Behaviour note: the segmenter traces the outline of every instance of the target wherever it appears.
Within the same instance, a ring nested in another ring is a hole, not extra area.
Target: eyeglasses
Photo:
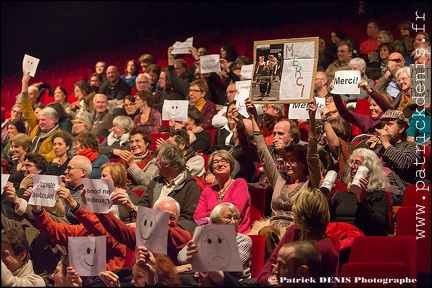
[[[239,219],[241,218],[237,215],[229,215],[225,216],[222,218],[229,222],[232,220],[237,221],[241,220]]]
[[[214,160],[213,162],[213,165],[218,165],[220,163],[225,165],[229,163],[230,162],[226,159],[222,159],[218,160]]]
[[[358,160],[354,161],[351,160],[350,165],[355,165],[353,166],[357,167],[361,165],[363,164]]]
[[[69,171],[74,169],[78,169],[85,170],[84,168],[76,168],[73,166],[67,166],[65,170],[65,171]]]
[[[398,80],[397,82],[401,83],[399,82],[404,82],[408,79],[411,79],[408,77],[404,77],[399,79]]]
[[[402,62],[402,59],[396,59],[398,58],[394,59],[390,59],[387,61],[392,61],[398,63]]]
[[[203,91],[196,89],[190,89],[189,92],[199,93]]]
[[[346,50],[338,50],[337,53],[345,53],[349,51]]]

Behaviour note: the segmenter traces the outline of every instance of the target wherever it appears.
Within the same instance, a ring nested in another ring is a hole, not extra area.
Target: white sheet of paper
[[[54,207],[57,197],[56,192],[61,185],[61,179],[59,176],[47,175],[33,174],[33,192],[28,202],[30,204],[34,205],[38,205],[48,207]]]
[[[244,271],[240,258],[239,249],[237,244],[235,227],[232,225],[206,225],[204,226],[196,226],[193,238],[194,242],[196,243],[198,252],[192,263],[192,271],[197,271],[208,272],[215,271],[238,272]]]
[[[169,217],[168,213],[142,206],[138,206],[138,209],[136,221],[136,246],[146,246],[150,251],[167,255],[168,222]]]
[[[179,54],[191,54],[190,50],[189,52],[189,47],[193,47],[193,37],[189,37],[191,38],[187,38],[186,41],[182,42],[177,41],[172,45],[174,48],[171,53],[176,55]]]
[[[391,97],[396,98],[398,94],[399,94],[401,90],[400,89],[395,82],[391,81],[390,81],[386,89],[386,90],[390,95]]]
[[[200,73],[202,74],[214,72],[219,72],[221,71],[220,62],[220,55],[218,54],[212,54],[210,55],[204,55],[200,56]]]
[[[163,104],[162,111],[162,120],[168,120],[173,119],[177,121],[183,121],[187,120],[188,115],[189,101],[187,100],[165,100]]]
[[[242,78],[247,80],[252,79],[253,69],[253,64],[249,64],[251,65],[242,65],[241,70],[241,76]]]
[[[34,78],[40,59],[34,57],[27,54],[25,54],[23,60],[22,67],[23,65],[23,72],[29,72],[30,76]]]
[[[83,182],[85,189],[84,196],[87,202],[83,206],[84,209],[91,211],[95,213],[108,213],[112,205],[110,198],[111,193],[115,190],[114,185],[112,180],[95,179],[83,178]]]
[[[3,188],[7,183],[10,176],[10,174],[1,174],[1,185],[2,185],[1,189],[1,193],[2,195],[4,190]]]
[[[291,119],[309,119],[309,115],[307,109],[307,103],[291,103],[290,105],[289,103],[288,118]],[[325,108],[325,98],[321,98],[315,97],[317,104],[318,109],[317,110],[315,116],[316,119],[321,119],[321,115],[320,111],[324,106]]]
[[[242,81],[237,81],[235,82],[237,91],[237,93],[235,97],[236,102],[236,106],[239,110],[239,112],[243,117],[248,118],[249,118],[249,114],[247,112],[245,101],[249,98],[251,85],[251,80],[244,80]]]
[[[334,88],[332,92],[330,93],[337,94],[360,94],[360,89],[357,82],[361,80],[361,76],[360,71],[356,70],[341,70],[335,72],[334,83]]]
[[[100,272],[106,271],[106,237],[104,234],[103,236],[87,237],[74,237],[68,236],[68,252],[69,262],[71,266],[75,269],[80,276],[98,276]]]

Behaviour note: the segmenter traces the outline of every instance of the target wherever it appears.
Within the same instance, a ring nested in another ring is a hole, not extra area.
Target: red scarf
[[[96,151],[93,151],[91,148],[87,148],[77,153],[77,155],[81,155],[87,157],[92,163],[99,155],[100,154]]]

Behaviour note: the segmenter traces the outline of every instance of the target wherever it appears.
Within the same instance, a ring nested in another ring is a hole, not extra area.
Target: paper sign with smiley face
[[[183,121],[187,120],[188,113],[189,101],[187,100],[165,100],[162,109],[162,120],[170,120],[172,119],[178,121]]]
[[[39,59],[34,57],[27,54],[25,54],[23,60],[22,67],[23,65],[23,71],[25,72],[29,72],[30,76],[33,77],[34,77],[40,60]]]
[[[193,238],[194,241],[197,245],[197,254],[192,263],[192,271],[210,272],[213,271],[240,272],[244,270],[240,258],[239,249],[237,244],[235,227],[232,225],[207,225],[205,226],[199,226],[195,228],[195,232]]]
[[[141,206],[138,206],[138,210],[136,222],[136,246],[146,246],[150,251],[163,254],[167,254],[168,225],[168,220],[169,216],[168,213]]]
[[[106,236],[84,237],[72,237],[68,236],[68,252],[70,265],[82,276],[98,276],[100,272],[105,271],[106,269]]]

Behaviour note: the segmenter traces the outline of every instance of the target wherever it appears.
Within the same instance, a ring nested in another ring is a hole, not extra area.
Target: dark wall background
[[[353,15],[353,22],[356,18],[359,1],[296,1],[292,2],[274,1],[251,2],[247,1],[205,1],[201,2],[175,1],[144,1],[140,2],[120,1],[7,1],[2,1],[1,32],[1,76],[21,73],[22,56],[26,53],[41,59],[41,65],[49,65],[65,59],[70,59],[89,51],[96,51],[131,43],[136,44],[145,39],[157,39],[161,37],[180,35],[189,35],[211,29],[218,29],[225,31],[236,28],[253,27],[266,28],[293,21],[314,21],[328,17],[336,17],[349,14]],[[380,16],[387,11],[417,8],[421,11],[428,10],[430,15],[430,4],[425,1],[419,1],[400,3],[383,1],[379,2],[366,1],[368,17]],[[395,19],[396,26],[402,19]],[[364,30],[366,39],[366,27],[358,27]]]

